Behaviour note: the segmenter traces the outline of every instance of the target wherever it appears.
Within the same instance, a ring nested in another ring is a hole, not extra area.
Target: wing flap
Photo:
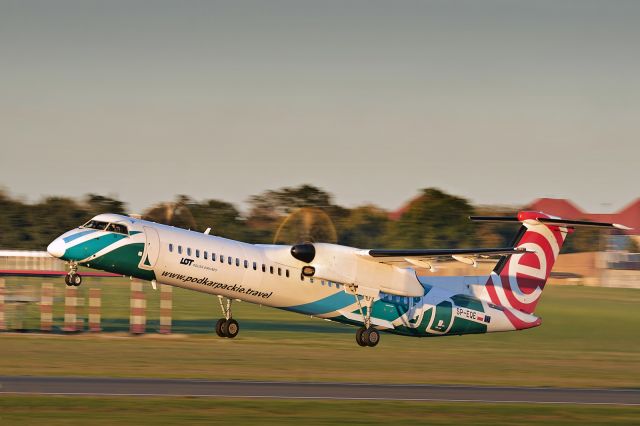
[[[392,265],[400,267],[405,266],[425,268],[433,268],[433,262],[440,261],[444,261],[453,259],[466,264],[475,265],[476,258],[485,258],[496,257],[515,254],[522,254],[530,251],[523,248],[509,247],[504,247],[500,248],[482,248],[460,249],[403,249],[399,250],[389,249],[381,249],[363,250],[358,254],[364,258],[373,261]]]

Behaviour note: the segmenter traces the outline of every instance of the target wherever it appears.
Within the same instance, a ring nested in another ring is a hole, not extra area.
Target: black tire
[[[78,274],[72,274],[70,277],[71,284],[77,287],[78,285],[79,287],[82,282],[82,277]]]
[[[374,347],[379,343],[380,339],[380,335],[379,331],[373,328],[369,328],[367,331],[367,343],[369,347]]]
[[[65,275],[64,279],[65,283],[67,286],[71,286],[73,285],[70,278],[72,277],[68,274],[66,275]]]
[[[237,321],[233,319],[230,319],[225,322],[224,329],[226,337],[231,338],[233,338],[237,336],[239,332],[239,325]]]
[[[356,332],[356,342],[357,342],[359,346],[363,347],[367,346],[368,343],[364,340],[363,335],[366,330],[364,327],[360,327]]]
[[[215,329],[216,334],[220,337],[226,337],[226,336],[223,330],[224,325],[226,321],[226,319],[222,318],[218,320],[216,324]]]

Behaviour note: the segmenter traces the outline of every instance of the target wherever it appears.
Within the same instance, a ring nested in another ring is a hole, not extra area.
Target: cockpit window
[[[126,226],[121,224],[114,223],[110,223],[106,229],[106,231],[108,231],[123,234],[128,235],[128,230]]]
[[[108,223],[106,222],[98,221],[94,220],[90,220],[81,227],[85,228],[103,230],[107,227]]]

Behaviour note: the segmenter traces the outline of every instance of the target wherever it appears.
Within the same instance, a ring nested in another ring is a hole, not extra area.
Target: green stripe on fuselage
[[[140,269],[138,266],[140,259],[139,253],[144,250],[144,243],[133,243],[118,248],[107,253],[91,261],[87,266],[93,268],[146,280],[152,280],[156,278],[154,271]]]
[[[468,308],[474,310],[481,312],[485,312],[482,303],[477,299],[471,296],[466,295],[462,294],[458,294],[451,297],[454,302],[456,306]]]

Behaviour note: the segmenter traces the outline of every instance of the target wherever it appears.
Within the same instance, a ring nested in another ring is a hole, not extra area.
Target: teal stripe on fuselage
[[[319,300],[305,304],[281,308],[283,309],[299,313],[314,315],[328,313],[342,309],[356,302],[354,295],[348,294],[344,291],[339,291],[339,292]]]
[[[97,258],[89,262],[88,265],[93,268],[125,275],[145,280],[152,280],[156,278],[154,271],[140,269],[138,265],[140,258],[138,254],[144,250],[144,243],[131,243],[112,250]]]
[[[81,243],[67,249],[62,259],[71,260],[81,260],[93,255],[112,244],[117,242],[126,237],[125,235],[113,233],[115,234],[108,234],[97,237]]]

